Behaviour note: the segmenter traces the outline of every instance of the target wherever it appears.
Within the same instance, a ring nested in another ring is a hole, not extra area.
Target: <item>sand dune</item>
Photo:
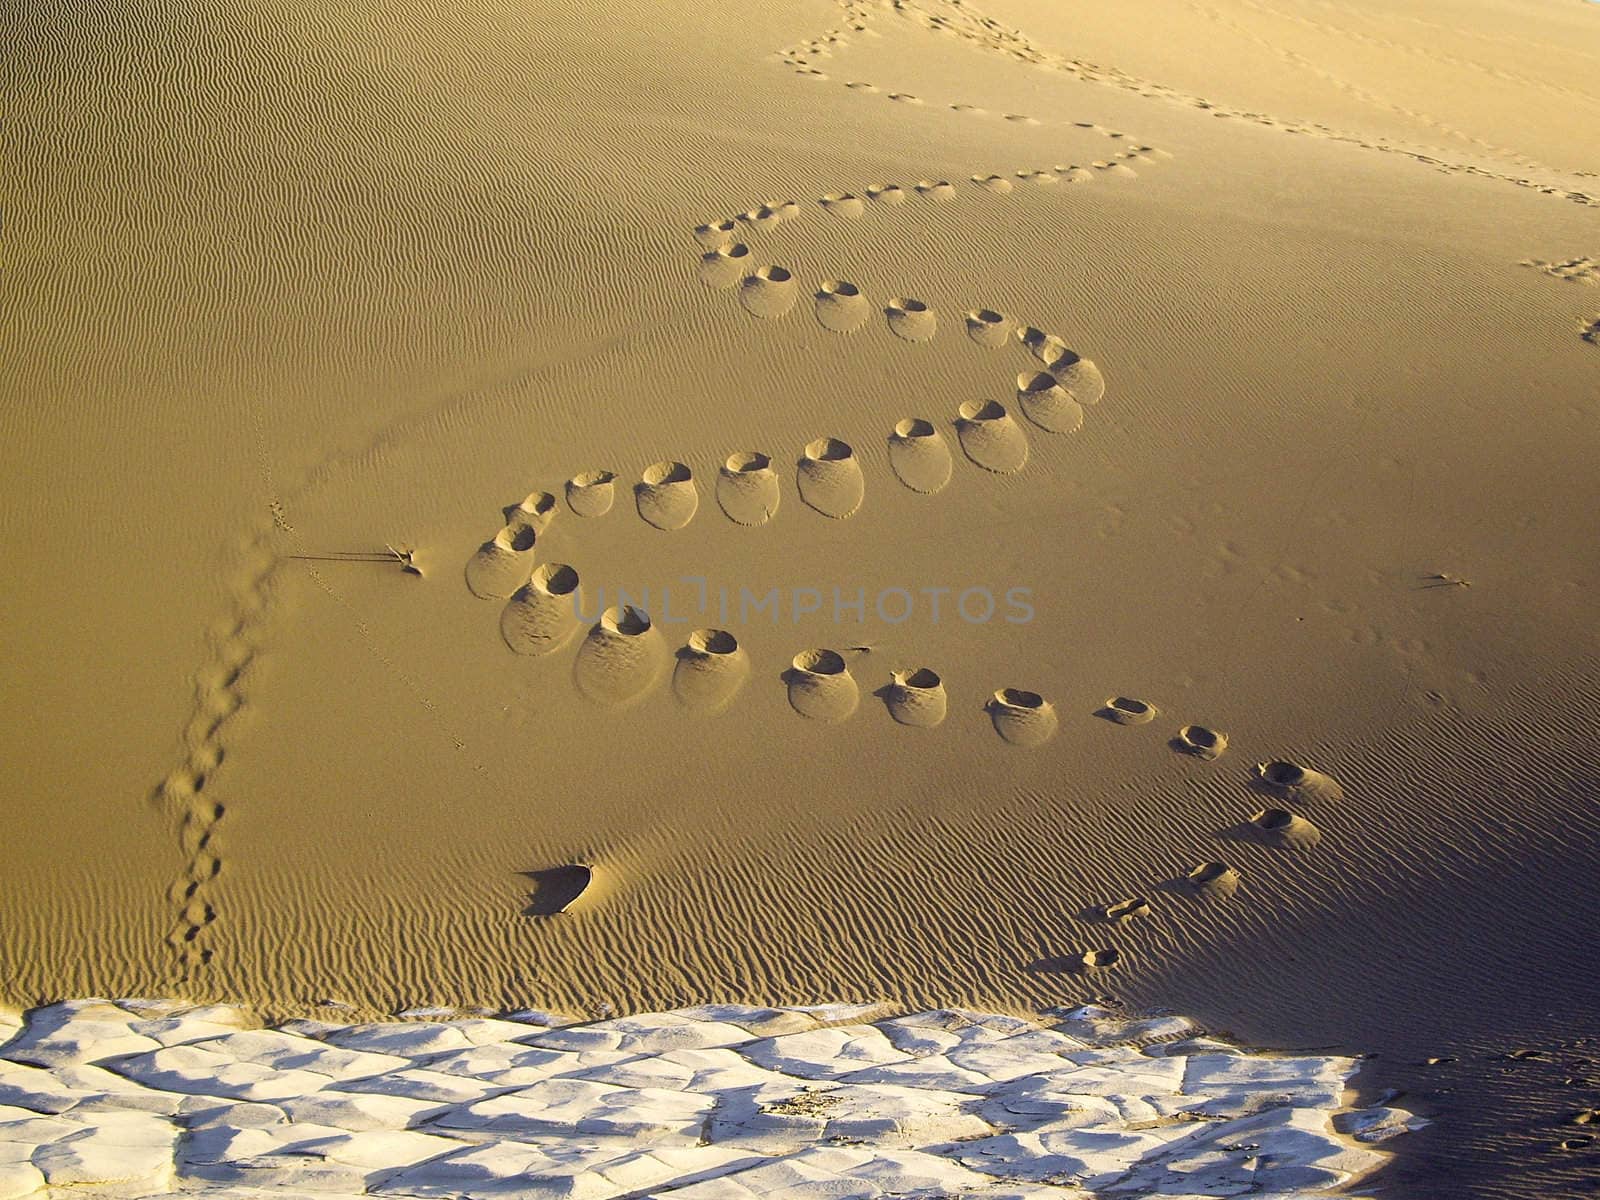
[[[6,508],[8,855],[0,886],[0,990],[14,1004],[109,993],[230,1001],[287,1019],[336,997],[368,1017],[429,1005],[654,1011],[715,999],[790,1006],[848,997],[1019,1013],[1100,996],[1182,1011],[1257,1043],[1373,1052],[1362,1086],[1407,1088],[1436,1120],[1385,1170],[1394,1187],[1528,1198],[1574,1188],[1591,1162],[1566,1119],[1600,1102],[1584,1065],[1596,882],[1594,555],[1594,155],[1600,10],[1519,0],[1452,8],[1293,0],[1062,7],[1017,0],[529,8],[410,0],[378,24],[336,6],[73,10],[29,2],[12,19],[22,74],[8,90]],[[529,871],[593,870],[571,912],[530,913]]]

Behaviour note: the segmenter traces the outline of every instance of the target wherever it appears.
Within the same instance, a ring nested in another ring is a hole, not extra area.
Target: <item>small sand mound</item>
[[[579,649],[574,669],[574,679],[581,693],[598,703],[618,707],[632,703],[647,693],[659,678],[666,660],[665,650],[648,614],[632,604],[608,607],[586,636]]]
[[[1223,899],[1233,896],[1242,878],[1237,870],[1224,862],[1210,861],[1198,865],[1185,876],[1189,888],[1198,896],[1213,899]]]
[[[1251,824],[1265,843],[1279,847],[1300,849],[1314,847],[1321,839],[1321,832],[1306,819],[1288,810],[1279,808],[1265,808],[1252,815]]]
[[[865,206],[861,198],[851,193],[830,193],[823,196],[820,201],[821,206],[832,215],[850,219],[858,219],[865,213]]]
[[[885,311],[889,327],[896,336],[913,343],[926,343],[935,336],[937,325],[936,316],[925,302],[913,298],[896,297],[890,301]]]
[[[528,873],[535,885],[523,914],[529,916],[548,916],[567,912],[592,885],[594,874],[593,868],[587,864],[576,863]]]
[[[944,721],[947,710],[947,699],[941,678],[937,672],[925,667],[920,667],[912,670],[893,672],[886,696],[886,705],[891,716],[899,724],[929,729]]]
[[[1116,696],[1107,699],[1100,713],[1115,723],[1126,725],[1139,725],[1147,723],[1154,719],[1158,711],[1154,705],[1144,701],[1123,696]]]
[[[736,229],[736,223],[730,220],[713,223],[703,224],[694,229],[694,237],[704,247],[714,250],[730,242]]]
[[[864,480],[860,466],[851,445],[832,437],[814,440],[807,445],[797,467],[797,483],[801,499],[809,506],[827,516],[837,519],[849,517],[860,507],[864,493]]]
[[[919,418],[905,418],[898,422],[889,436],[889,457],[892,470],[903,485],[917,492],[927,494],[937,493],[949,482],[953,468],[953,457],[944,436],[929,421]]]
[[[703,715],[714,715],[728,708],[748,677],[750,669],[748,657],[731,631],[712,628],[694,630],[677,653],[673,676],[673,691],[678,700],[687,707]]]
[[[804,651],[794,657],[791,668],[785,675],[789,702],[795,711],[808,718],[828,723],[840,722],[853,714],[859,702],[859,690],[841,655],[834,650],[822,648]]]
[[[701,281],[709,287],[724,289],[732,287],[739,282],[744,275],[750,261],[750,250],[743,242],[734,242],[717,248],[702,255],[698,268],[698,275]]]
[[[1179,730],[1176,739],[1177,745],[1182,751],[1205,761],[1212,761],[1221,756],[1226,750],[1228,742],[1227,735],[1208,727],[1197,725],[1186,725]]]
[[[1009,339],[1011,325],[1007,318],[999,312],[991,309],[972,309],[965,314],[965,323],[969,337],[978,344],[992,349],[1004,346]]]
[[[615,474],[607,469],[582,473],[569,479],[565,486],[566,501],[576,516],[588,518],[601,516],[610,511],[614,502],[614,488]]]
[[[862,327],[871,316],[871,308],[858,286],[851,282],[840,280],[826,280],[815,294],[815,311],[818,322],[826,329],[839,333],[852,332]]]
[[[745,278],[741,284],[739,296],[740,303],[746,312],[763,319],[777,319],[787,314],[794,302],[797,290],[792,274],[787,268],[775,265],[761,268]]]
[[[993,401],[967,401],[960,406],[956,425],[959,442],[964,453],[974,464],[995,473],[1015,473],[1025,465],[1029,454],[1026,436],[1003,405]]]
[[[530,580],[513,594],[501,612],[500,629],[506,643],[515,653],[538,656],[550,653],[564,645],[576,631],[579,625],[578,612],[581,606],[580,580],[577,571],[569,565],[558,563],[544,563],[535,569]]]
[[[1153,909],[1145,897],[1133,897],[1105,906],[1104,913],[1106,919],[1115,922],[1122,922],[1149,915]]]
[[[1002,688],[994,693],[987,707],[994,727],[1002,738],[1011,744],[1028,747],[1038,746],[1049,740],[1057,730],[1058,720],[1053,706],[1037,693],[1016,688]]]
[[[1019,372],[1016,382],[1019,405],[1027,418],[1042,429],[1055,433],[1072,433],[1081,428],[1084,418],[1084,410],[1058,382],[1053,375],[1041,371]]]
[[[517,590],[527,579],[532,569],[537,533],[531,526],[508,524],[482,545],[466,564],[465,577],[469,590],[480,599],[504,599]]]
[[[955,200],[955,188],[948,180],[926,180],[919,181],[916,187],[918,194],[930,199],[943,202],[949,202]]]
[[[986,176],[973,175],[970,180],[976,185],[985,190],[995,194],[1009,194],[1013,189],[1013,185],[1010,180],[1000,175],[991,174]]]
[[[1338,802],[1344,798],[1342,787],[1330,776],[1287,760],[1274,760],[1256,764],[1255,776],[1263,786],[1290,801],[1303,804],[1318,802]]]
[[[719,505],[728,518],[738,524],[752,526],[764,524],[777,512],[780,500],[780,482],[768,455],[756,451],[742,451],[729,455],[719,472],[716,487],[716,497]]]
[[[683,528],[694,516],[698,507],[698,494],[690,469],[683,463],[669,460],[656,463],[645,469],[635,489],[636,506],[641,518],[656,528],[669,531]]]
[[[872,184],[865,190],[869,199],[889,205],[898,205],[904,203],[906,196],[905,190],[896,184]]]

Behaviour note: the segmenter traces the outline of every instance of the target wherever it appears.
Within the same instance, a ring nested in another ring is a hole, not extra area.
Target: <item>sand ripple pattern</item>
[[[417,1012],[375,1025],[306,1020],[264,1029],[243,1009],[164,1002],[85,1000],[32,1010],[0,1049],[0,1096],[36,1114],[0,1128],[0,1178],[9,1197],[70,1187],[138,1199],[240,1186],[301,1196],[416,1195],[629,1196],[940,1195],[1070,1197],[1113,1185],[1132,1194],[1169,1191],[1179,1179],[1214,1196],[1266,1191],[1327,1197],[1388,1159],[1373,1143],[1424,1123],[1400,1108],[1344,1106],[1343,1092],[1359,1061],[1349,1057],[1253,1055],[1201,1036],[1180,1016],[1133,1021],[1092,1006],[1030,1019],[947,1009],[898,1015],[873,1005],[765,1009],[722,1004],[573,1025],[542,1012]]]

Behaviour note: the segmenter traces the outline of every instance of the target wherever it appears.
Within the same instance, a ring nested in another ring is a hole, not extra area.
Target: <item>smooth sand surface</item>
[[[375,1016],[420,1004],[660,1009],[709,1000],[805,1004],[843,997],[1016,1011],[1101,995],[1183,1011],[1259,1044],[1377,1052],[1371,1086],[1404,1087],[1437,1118],[1390,1168],[1395,1180],[1483,1197],[1557,1194],[1594,1169],[1561,1122],[1600,1099],[1579,1039],[1594,1036],[1596,867],[1597,474],[1600,5],[1522,0],[1451,5],[1259,0],[1083,6],[1028,0],[564,5],[405,1],[376,14],[336,5],[24,6],[8,18],[17,53],[5,100],[3,464],[5,849],[0,878],[0,989],[12,1003],[101,994],[225,999],[289,1017],[330,996]],[[589,619],[564,642],[512,599],[542,563],[574,570]],[[927,669],[940,679],[946,716],[927,727],[894,719],[894,673]],[[530,873],[590,865],[593,882],[564,915],[530,915]],[[731,633],[742,672],[689,655],[694,629]],[[1279,761],[1337,781],[1290,795],[1256,766]],[[652,614],[647,632],[588,627],[630,599]],[[796,680],[796,657],[826,650],[845,671]],[[785,595],[779,615],[739,612],[739,590]],[[956,611],[965,589],[996,597],[988,622]],[[1148,722],[1108,719],[1107,697],[1152,706]],[[1108,923],[1106,908],[1134,896],[1150,912]],[[833,589],[868,606],[835,622]],[[1111,949],[1107,970],[1056,969]],[[996,714],[1000,691],[1041,702]]]

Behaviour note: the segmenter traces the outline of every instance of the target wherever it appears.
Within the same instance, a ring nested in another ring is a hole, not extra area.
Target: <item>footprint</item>
[[[1051,356],[1046,365],[1056,380],[1077,403],[1084,405],[1094,405],[1099,403],[1105,392],[1105,381],[1097,365],[1092,361],[1063,346],[1058,349],[1051,347]]]
[[[1040,124],[1039,119],[1023,114],[1016,114],[1008,113],[1004,115],[1004,119],[1011,122],[1032,125],[1036,125]]]
[[[1253,772],[1260,783],[1275,793],[1295,803],[1336,802],[1344,799],[1342,787],[1330,776],[1286,760],[1275,760],[1257,764]]]
[[[1033,183],[1037,185],[1052,184],[1058,182],[1058,176],[1050,171],[1040,169],[1028,171],[1017,171],[1017,177],[1023,181]]]
[[[1078,960],[1084,970],[1091,971],[1098,971],[1108,969],[1118,964],[1121,960],[1121,952],[1114,948],[1089,949],[1081,953]]]
[[[1148,723],[1154,719],[1158,711],[1155,706],[1142,700],[1121,696],[1116,696],[1107,699],[1099,714],[1112,722],[1124,725],[1140,725]]]
[[[924,102],[914,94],[899,92],[889,93],[888,98],[894,101],[910,104],[919,105]]]
[[[989,309],[972,309],[965,314],[965,321],[968,334],[973,341],[987,348],[995,349],[1004,346],[1008,340],[1011,332],[1011,323],[1002,313]]]
[[[735,523],[748,526],[757,526],[765,523],[776,513],[780,500],[780,484],[768,455],[754,451],[741,451],[729,455],[719,473],[716,488],[716,498],[724,514]]]
[[[1016,379],[1019,406],[1026,417],[1040,428],[1052,433],[1071,433],[1080,430],[1084,419],[1084,408],[1074,399],[1052,374],[1036,371],[1019,373]]]
[[[1037,693],[1016,688],[1002,688],[994,693],[987,707],[997,733],[1010,744],[1026,747],[1035,747],[1048,741],[1057,731],[1058,718],[1052,705]]]
[[[892,718],[898,723],[912,727],[929,728],[936,726],[944,720],[947,712],[947,699],[941,677],[930,668],[920,667],[913,670],[893,672],[885,697],[886,706]]]
[[[857,285],[844,280],[826,280],[815,295],[815,311],[818,322],[827,330],[838,333],[853,332],[866,323],[871,315],[871,308]]]
[[[586,636],[579,649],[574,669],[574,679],[580,691],[593,701],[612,707],[620,707],[636,701],[649,691],[661,674],[667,659],[660,635],[646,612],[630,604],[608,607]]]
[[[615,474],[607,469],[582,473],[571,478],[565,485],[565,492],[568,505],[575,515],[586,518],[602,516],[611,510],[614,502],[614,488]]]
[[[636,507],[642,519],[656,528],[669,531],[683,528],[693,519],[698,507],[698,493],[690,470],[683,462],[663,461],[646,468],[635,488]]]
[[[783,202],[777,206],[777,211],[780,218],[786,222],[797,218],[801,215],[801,207],[797,201],[791,200]]]
[[[731,242],[736,228],[735,222],[731,220],[700,225],[695,229],[694,236],[699,243],[710,250],[714,250]]]
[[[1254,813],[1250,822],[1264,842],[1278,847],[1299,849],[1315,847],[1321,839],[1321,831],[1304,818],[1287,810],[1279,808],[1267,808]]]
[[[885,311],[889,327],[896,336],[913,343],[926,343],[936,335],[937,317],[925,302],[912,298],[894,297],[889,303]]]
[[[503,640],[516,653],[535,656],[549,654],[564,645],[577,630],[579,623],[578,612],[581,605],[580,579],[577,571],[569,565],[558,563],[543,563],[533,570],[530,580],[515,592],[502,610],[500,625]]]
[[[722,629],[704,628],[693,631],[677,654],[673,677],[673,689],[677,699],[687,707],[702,715],[715,715],[727,709],[749,675],[750,665],[748,657],[733,634]]]
[[[794,657],[791,668],[785,675],[789,703],[802,716],[827,723],[841,722],[851,716],[859,703],[859,690],[841,655],[834,650],[822,648],[804,651]]]
[[[865,214],[864,202],[857,196],[851,193],[829,193],[821,198],[820,204],[830,214],[849,219],[858,219]]]
[[[1028,457],[1028,445],[1025,435],[1004,407],[995,401],[969,401],[961,404],[956,425],[959,442],[965,455],[976,465],[995,473],[1014,473],[1024,466]]]
[[[777,207],[770,204],[764,204],[740,214],[739,220],[759,232],[769,231],[781,222],[782,217]]]
[[[1056,170],[1061,181],[1070,184],[1080,184],[1093,182],[1095,177],[1093,173],[1078,165],[1057,165]]]
[[[978,186],[994,194],[1010,194],[1013,190],[1013,184],[1003,176],[991,174],[987,176],[972,175],[971,181]]]
[[[1204,761],[1212,761],[1221,756],[1226,750],[1228,742],[1227,735],[1207,727],[1196,725],[1186,725],[1180,729],[1174,741],[1176,748]]]
[[[879,89],[871,83],[859,81],[847,82],[845,87],[855,90],[867,93],[876,93]]]
[[[1119,923],[1149,915],[1152,909],[1148,900],[1142,897],[1134,897],[1108,905],[1104,908],[1104,914],[1107,920]]]
[[[924,197],[941,202],[952,202],[956,197],[954,186],[948,180],[922,180],[916,186],[917,192]]]
[[[864,493],[864,478],[852,447],[841,440],[829,437],[815,440],[807,445],[797,465],[797,485],[802,501],[824,515],[837,519],[848,518],[860,507]]]
[[[892,470],[902,484],[914,491],[925,494],[935,494],[946,486],[953,471],[953,458],[944,437],[929,421],[919,418],[905,418],[896,424],[889,438],[889,457]]]
[[[529,895],[529,903],[522,913],[526,916],[550,916],[567,912],[593,884],[594,869],[586,864],[568,864],[563,866],[527,873],[534,882],[536,890]]]
[[[508,524],[482,545],[466,564],[465,577],[469,590],[480,599],[505,599],[518,589],[526,579],[532,568],[534,549],[537,536],[534,529],[528,525],[513,526]]]
[[[1092,164],[1093,168],[1103,174],[1119,178],[1136,178],[1136,172],[1121,162],[1097,160]]]
[[[782,266],[767,266],[759,269],[742,281],[739,296],[741,306],[751,315],[764,319],[777,319],[787,314],[795,300],[797,289],[790,271]]]
[[[545,491],[535,491],[530,493],[521,501],[504,512],[507,527],[514,529],[528,528],[541,535],[556,514],[557,504],[555,496]]]
[[[1210,899],[1225,899],[1231,897],[1237,890],[1241,881],[1240,873],[1236,869],[1221,861],[1210,861],[1198,865],[1187,873],[1185,879],[1190,890],[1200,897]]]
[[[867,187],[866,192],[868,199],[890,205],[899,205],[904,203],[906,198],[905,192],[898,184],[874,184]]]
[[[709,287],[720,289],[732,288],[744,276],[750,255],[749,247],[739,241],[719,247],[702,255],[698,270],[699,279]]]

